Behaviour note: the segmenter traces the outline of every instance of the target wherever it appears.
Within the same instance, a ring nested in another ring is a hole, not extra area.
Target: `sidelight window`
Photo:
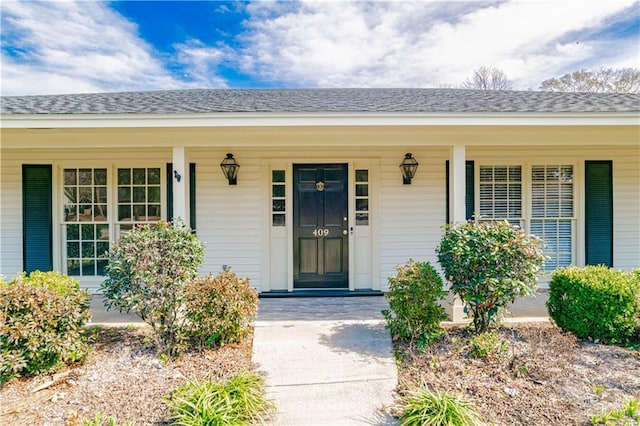
[[[286,203],[285,170],[273,170],[272,173],[272,226],[285,226],[286,220]]]
[[[368,170],[356,170],[355,189],[355,205],[356,225],[369,225],[369,177]]]

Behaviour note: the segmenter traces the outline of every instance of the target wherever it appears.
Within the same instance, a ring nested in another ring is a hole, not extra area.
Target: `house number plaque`
[[[323,228],[325,229],[319,228],[315,229],[314,229],[312,233],[315,237],[325,237],[329,235],[329,229]]]

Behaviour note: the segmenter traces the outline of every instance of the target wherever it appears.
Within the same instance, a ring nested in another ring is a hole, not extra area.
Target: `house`
[[[640,95],[427,89],[269,89],[261,90],[197,90],[3,97],[1,108],[1,200],[0,273],[8,277],[22,270],[58,270],[77,278],[83,286],[95,291],[101,283],[109,244],[134,224],[184,217],[207,247],[202,272],[215,272],[229,265],[262,293],[304,290],[385,291],[394,266],[411,258],[437,263],[435,249],[441,239],[443,223],[464,221],[476,213],[483,219],[507,219],[546,240],[547,272],[564,265],[604,264],[625,270],[640,266]],[[221,162],[232,175],[223,174]],[[402,173],[415,171],[413,178]]]

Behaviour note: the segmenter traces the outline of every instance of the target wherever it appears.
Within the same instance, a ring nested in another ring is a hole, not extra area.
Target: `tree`
[[[600,68],[593,70],[587,70],[585,69],[566,74],[558,78],[553,78],[543,81],[540,87],[541,90],[556,92],[579,92],[602,93],[636,93],[640,92],[640,69],[634,68],[620,68],[616,69],[608,68]]]
[[[466,79],[463,83],[463,87],[468,89],[491,90],[511,90],[513,86],[512,82],[507,78],[504,72],[494,67],[482,66],[474,71],[473,76]]]

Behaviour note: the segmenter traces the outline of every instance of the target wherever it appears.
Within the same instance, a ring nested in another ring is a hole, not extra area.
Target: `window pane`
[[[106,267],[108,263],[108,260],[98,260],[96,263],[97,271],[97,275],[105,275],[106,273]]]
[[[131,169],[118,169],[118,185],[126,185],[131,184]]]
[[[356,170],[356,182],[368,182],[368,170]]]
[[[109,225],[105,224],[101,225],[96,225],[96,233],[97,239],[102,240],[109,240]]]
[[[368,184],[356,184],[356,196],[368,196]]]
[[[133,190],[133,202],[136,203],[142,203],[146,202],[146,200],[145,187],[134,187]]]
[[[77,185],[77,171],[74,169],[65,169],[64,172],[64,185],[73,185],[73,186]]]
[[[93,201],[92,188],[90,187],[80,187],[79,190],[80,203],[90,203]]]
[[[356,213],[356,225],[369,225],[369,215],[370,214],[362,212],[364,213]]]
[[[78,258],[80,254],[80,247],[78,242],[67,242],[67,257],[72,258]]]
[[[273,207],[273,211],[278,212],[284,212],[285,210],[285,206],[286,204],[284,199],[274,199],[272,209]]]
[[[142,168],[134,168],[133,171],[133,184],[140,184],[144,185],[146,182],[146,169]]]
[[[94,225],[90,224],[88,225],[81,225],[81,232],[82,240],[86,241],[89,240],[94,240],[95,238],[95,230]]]
[[[275,197],[285,197],[285,186],[283,185],[273,185],[272,192],[272,196]]]
[[[79,238],[79,225],[66,225],[66,228],[67,240],[78,240]]]
[[[284,183],[285,181],[285,171],[283,170],[273,170],[272,173],[272,182],[279,182]]]
[[[148,175],[147,182],[150,185],[159,185],[160,183],[160,176],[161,176],[159,168],[149,168],[147,171]]]
[[[92,185],[93,182],[92,169],[79,169],[79,184],[82,185]]]
[[[153,186],[148,188],[148,202],[153,203],[159,203],[160,201],[160,187],[158,186]]]
[[[82,275],[85,276],[94,276],[95,274],[95,261],[92,259],[83,259],[82,262]]]
[[[131,206],[127,205],[122,205],[118,207],[118,220],[121,221],[131,221]]]
[[[96,243],[96,253],[97,257],[105,256],[109,249],[109,243],[107,242],[100,242]]]
[[[161,206],[158,204],[149,204],[148,207],[148,215],[147,220],[150,221],[157,221],[161,219]]]
[[[106,169],[95,169],[94,172],[94,181],[95,185],[106,185],[107,181],[107,173]]]
[[[68,259],[67,262],[67,275],[75,276],[80,275],[80,263],[78,259]]]
[[[96,221],[103,222],[107,220],[107,205],[105,204],[100,204],[95,206],[94,213],[95,213],[94,220]]]
[[[272,225],[275,226],[285,226],[285,216],[284,214],[280,214],[274,213],[272,216]]]
[[[64,213],[65,221],[77,221],[77,205],[65,205],[64,209],[65,211]]]
[[[133,216],[136,221],[145,221],[146,219],[146,209],[144,205],[134,205],[133,208]]]
[[[359,211],[368,211],[368,199],[356,199],[356,210]]]

